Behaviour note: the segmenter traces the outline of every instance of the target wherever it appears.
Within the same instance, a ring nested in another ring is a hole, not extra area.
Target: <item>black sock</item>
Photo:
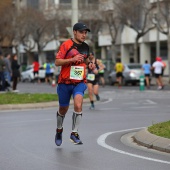
[[[94,106],[94,101],[90,101],[92,106],[93,104]]]

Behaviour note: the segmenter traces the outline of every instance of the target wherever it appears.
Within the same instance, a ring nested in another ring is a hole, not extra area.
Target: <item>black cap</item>
[[[78,30],[80,31],[87,30],[89,33],[90,31],[89,27],[88,29],[87,26],[85,24],[81,23],[77,23],[73,26],[73,30],[77,31]]]

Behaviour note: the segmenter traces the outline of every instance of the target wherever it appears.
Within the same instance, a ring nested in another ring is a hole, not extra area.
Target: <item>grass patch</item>
[[[163,137],[168,138],[170,139],[170,121],[166,121],[168,122],[164,122],[152,125],[153,126],[148,127],[148,131],[151,133],[156,135],[159,136]]]
[[[58,99],[58,95],[54,94],[47,94],[49,93],[43,94],[31,94],[27,93],[23,94],[11,93],[3,93],[5,94],[0,94],[0,104],[18,104],[33,103],[48,102],[53,101],[57,101]]]
[[[57,94],[43,93],[45,94],[37,93],[33,94],[27,93],[22,94],[18,93],[4,93],[0,94],[0,105],[5,104],[19,104],[34,103],[49,102],[54,101],[58,101],[58,96]],[[86,93],[84,97],[85,98],[87,98],[88,97]]]

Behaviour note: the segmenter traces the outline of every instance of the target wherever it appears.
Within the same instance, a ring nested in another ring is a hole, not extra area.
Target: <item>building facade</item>
[[[100,30],[98,38],[99,45],[101,48],[101,55],[107,58],[112,58],[110,59],[115,60],[115,58],[121,57],[122,62],[125,63],[129,63],[133,57],[134,53],[133,48],[135,42],[136,32],[132,29],[126,26],[124,26],[119,35],[117,39],[116,46],[116,52],[113,52],[111,47],[112,45],[111,41],[112,41],[108,28],[106,26],[101,32]],[[158,49],[157,43],[160,43],[160,55],[165,63],[167,64],[167,68],[165,70],[165,75],[169,75],[168,55],[167,42],[167,36],[161,33],[155,28],[139,39],[139,60],[138,62],[142,64],[147,60],[148,60],[148,62],[152,64],[155,60],[157,53],[157,47]],[[113,1],[111,0],[100,0],[100,4],[102,4],[102,8],[101,8],[103,11],[112,10],[114,9]],[[154,0],[150,0],[150,3],[155,3],[158,1]]]

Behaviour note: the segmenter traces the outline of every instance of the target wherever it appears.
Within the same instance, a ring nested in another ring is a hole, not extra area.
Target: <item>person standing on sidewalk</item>
[[[142,65],[142,70],[143,68],[144,72],[146,83],[148,90],[150,87],[150,81],[149,83],[150,79],[149,81],[151,72],[151,66],[148,62],[146,59],[145,64]]]
[[[74,105],[74,109],[72,117],[72,131],[70,137],[71,142],[75,144],[83,144],[78,133],[78,129],[82,118],[82,108],[84,92],[87,88],[86,83],[86,63],[92,70],[95,66],[91,63],[88,63],[89,61],[88,59],[89,51],[89,46],[84,42],[86,38],[87,34],[90,30],[85,24],[81,23],[76,23],[73,27],[73,33],[74,37],[62,43],[56,56],[55,65],[57,66],[61,66],[61,71],[58,80],[57,92],[59,99],[59,108],[57,112],[57,126],[55,140],[56,146],[60,146],[62,143],[63,121],[68,110],[71,97],[72,95],[73,97]]]
[[[2,53],[0,50],[0,91],[5,91],[5,77],[4,76],[5,64]]]
[[[4,60],[6,65],[5,67],[4,74],[5,79],[7,82],[10,87],[11,81],[12,71],[11,67],[11,63],[10,58],[11,60],[11,54],[10,53],[6,53],[5,56]]]
[[[12,77],[13,83],[12,88],[14,92],[18,92],[17,88],[18,80],[20,76],[20,70],[19,72],[20,65],[18,63],[18,58],[16,54],[15,53],[12,57],[11,67],[12,69]]]
[[[162,73],[162,70],[164,66],[162,62],[161,63],[161,58],[160,57],[156,57],[156,61],[152,64],[152,68],[154,71],[155,76],[158,87],[157,89],[159,90],[163,89],[164,86],[162,80],[162,75],[161,77]]]

